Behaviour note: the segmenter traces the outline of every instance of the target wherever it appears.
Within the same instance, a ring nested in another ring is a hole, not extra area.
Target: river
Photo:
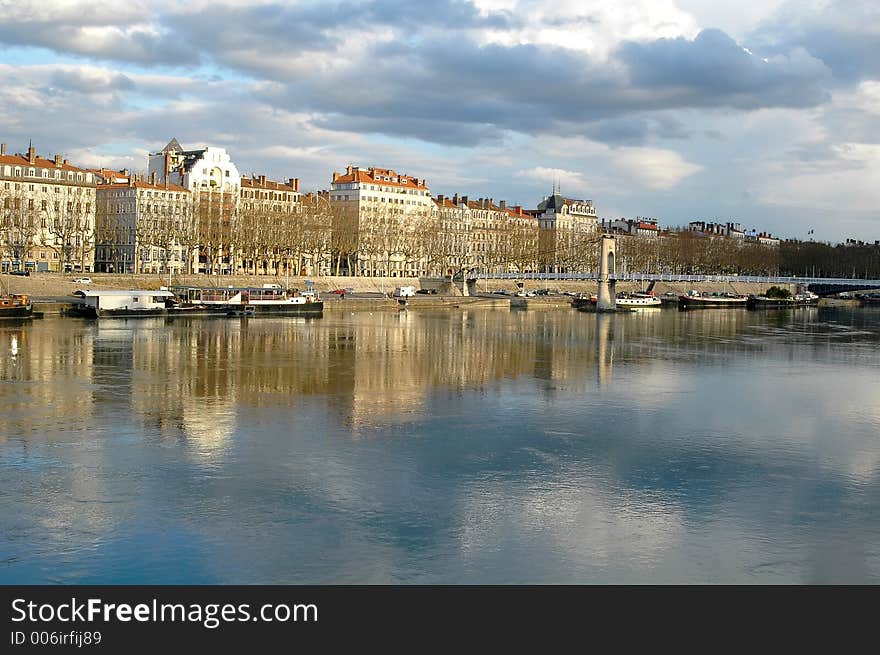
[[[806,309],[766,312],[649,310],[628,315],[598,316],[563,310],[465,310],[331,313],[320,319],[159,319],[86,321],[59,317],[0,326],[0,583],[246,583],[879,583],[880,566],[880,311]]]

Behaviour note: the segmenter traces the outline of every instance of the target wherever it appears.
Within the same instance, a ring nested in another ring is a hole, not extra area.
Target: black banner
[[[384,647],[465,647],[477,638],[495,646],[557,645],[569,640],[599,646],[598,640],[613,639],[620,645],[636,642],[694,642],[699,634],[713,633],[711,649],[730,641],[748,644],[755,638],[786,645],[808,638],[813,645],[812,629],[826,625],[843,610],[848,630],[839,635],[841,647],[869,624],[877,589],[673,587],[476,587],[461,586],[337,587],[301,586],[159,587],[139,586],[63,587],[1,587],[5,632],[1,652],[98,650],[118,652],[147,648],[176,652],[185,648],[251,649],[257,646]]]

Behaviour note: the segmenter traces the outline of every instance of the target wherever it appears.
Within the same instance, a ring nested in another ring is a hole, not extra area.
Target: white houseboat
[[[143,317],[167,314],[167,309],[174,297],[172,293],[166,290],[90,290],[77,290],[72,294],[80,299],[71,306],[72,313],[89,318],[120,317]]]

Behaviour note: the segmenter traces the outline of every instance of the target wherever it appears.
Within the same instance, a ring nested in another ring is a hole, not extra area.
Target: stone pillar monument
[[[616,244],[615,237],[605,233],[601,238],[600,247],[600,259],[597,302],[597,310],[601,311],[616,310],[616,282],[615,278],[616,274],[615,260],[616,256],[615,248]]]

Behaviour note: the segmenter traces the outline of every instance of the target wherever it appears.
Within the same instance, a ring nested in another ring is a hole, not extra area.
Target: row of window
[[[299,202],[299,195],[290,193],[270,192],[252,191],[242,190],[242,198],[254,199],[273,200],[278,201],[295,202]]]
[[[32,184],[27,185],[27,190],[24,184],[5,182],[4,187],[5,190],[16,190],[36,192],[36,185]],[[68,189],[71,195],[80,195],[89,193],[90,189],[74,187],[75,188],[70,188],[54,185],[53,184],[54,193],[62,193],[63,190]],[[44,194],[49,192],[49,187],[42,185],[41,190]]]
[[[92,174],[69,171],[65,173],[59,169],[52,170],[45,168],[23,168],[18,166],[14,166],[5,165],[2,170],[3,176],[22,177],[40,177],[46,179],[65,180],[69,182],[81,182],[92,183]]]

